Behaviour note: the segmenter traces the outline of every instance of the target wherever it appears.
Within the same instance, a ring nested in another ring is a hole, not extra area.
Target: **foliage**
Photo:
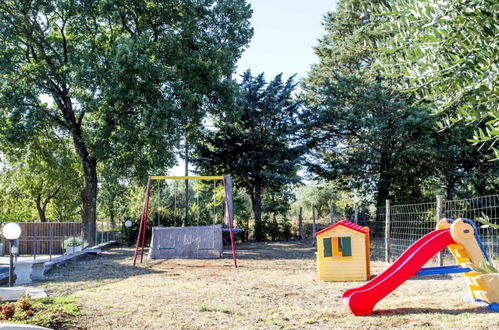
[[[109,218],[110,223],[114,226],[118,219],[124,219],[130,202],[130,197],[128,194],[129,190],[127,186],[114,171],[104,167],[100,172],[101,176],[98,199],[97,201],[98,205],[98,210],[101,218],[105,217]],[[133,183],[129,183],[131,186]]]
[[[69,141],[56,135],[52,129],[37,135],[24,142],[24,147],[18,148],[4,140],[2,145],[5,158],[4,162],[5,170],[0,172],[1,181],[0,186],[2,204],[0,213],[5,221],[11,218],[17,221],[39,219],[42,223],[51,220],[65,221],[73,218],[79,212],[78,195],[80,188],[80,173],[77,160],[69,145]],[[23,205],[22,213],[15,212],[15,205]]]
[[[448,127],[462,119],[475,129],[474,134],[466,136],[474,143],[485,143],[494,150],[497,159],[499,151],[496,145],[499,134],[498,90],[499,73],[497,64],[499,60],[498,25],[497,1],[493,0],[468,1],[464,0],[394,0],[373,9],[385,20],[384,27],[388,37],[378,40],[378,46],[382,52],[378,58],[381,69],[393,78],[399,89],[417,95],[421,100],[430,101],[437,105],[437,110],[447,116],[440,122],[441,127]]]
[[[10,304],[3,305],[2,308],[2,316],[4,320],[8,320],[12,318],[16,310],[16,307],[14,303],[8,303]]]
[[[21,295],[18,300],[17,303],[18,306],[21,310],[26,311],[30,309],[32,305],[32,302],[29,295],[29,294],[24,293],[26,294]]]
[[[9,322],[34,325],[53,328],[64,328],[72,325],[74,319],[81,314],[72,296],[68,296],[49,298],[44,298],[31,300],[28,296],[22,295],[16,303],[5,303],[1,305],[2,311],[4,318],[9,320]]]
[[[63,245],[65,248],[72,247],[80,247],[83,245],[83,241],[78,237],[71,237],[64,240]]]
[[[493,262],[494,261],[489,260],[480,264],[479,266],[472,266],[471,269],[476,272],[482,274],[498,274],[499,272],[499,271],[495,266]]]
[[[320,61],[314,65],[306,78],[302,95],[310,109],[304,113],[302,121],[306,124],[304,135],[310,149],[307,165],[310,171],[322,179],[335,180],[348,189],[356,188],[369,193],[373,191],[377,193],[377,204],[383,204],[385,200],[393,195],[401,169],[413,171],[403,179],[410,181],[404,183],[404,187],[411,187],[419,194],[419,182],[413,179],[426,177],[429,166],[425,162],[429,155],[427,146],[432,144],[431,131],[435,123],[426,105],[414,105],[410,96],[401,95],[390,87],[390,83],[376,69],[372,64],[376,54],[368,45],[379,37],[376,18],[365,9],[369,1],[339,1],[336,12],[326,16],[324,24],[326,33],[315,49]]]
[[[180,137],[185,111],[189,110],[188,116],[193,126],[199,124],[205,113],[207,104],[215,101],[225,93],[227,80],[242,49],[248,42],[252,32],[248,20],[252,12],[244,1],[217,0],[199,1],[194,0],[180,1],[98,1],[36,0],[32,1],[11,0],[0,2],[0,101],[2,105],[0,133],[12,142],[21,145],[26,138],[49,126],[71,139],[83,170],[82,221],[96,223],[97,165],[102,162],[125,178],[147,176],[147,172],[168,167],[174,163],[173,150],[164,146],[174,146]]]
[[[300,186],[295,190],[295,196],[296,200],[293,205],[295,212],[299,207],[303,208],[305,212],[310,211],[312,207],[316,208],[318,217],[325,214],[328,214],[331,206],[338,204],[343,198],[341,193],[343,190],[339,184],[331,181],[327,181],[317,184],[311,183]],[[338,207],[334,208],[338,211]]]
[[[291,97],[296,85],[291,77],[286,81],[282,81],[282,76],[278,75],[271,81],[267,83],[262,73],[254,78],[249,70],[243,74],[235,107],[231,116],[221,116],[214,118],[215,129],[211,131],[206,131],[196,151],[198,157],[194,160],[203,173],[231,174],[234,178],[235,185],[245,189],[251,199],[255,220],[254,236],[258,240],[263,239],[263,225],[261,217],[262,209],[262,195],[264,191],[273,192],[278,200],[289,184],[297,179],[296,171],[303,148],[294,141],[295,135],[298,128],[297,119],[300,103]]]
[[[483,224],[484,227],[490,227],[495,229],[499,229],[499,224],[495,224],[491,222],[490,217],[484,213],[481,213],[483,214],[479,217],[476,217],[475,220]]]

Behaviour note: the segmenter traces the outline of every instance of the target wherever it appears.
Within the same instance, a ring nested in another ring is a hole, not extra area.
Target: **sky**
[[[285,78],[296,73],[298,78],[304,77],[312,64],[318,62],[313,47],[318,45],[318,39],[324,35],[322,24],[324,15],[328,12],[334,11],[336,6],[336,0],[247,0],[253,10],[253,15],[251,23],[254,30],[254,34],[248,49],[243,54],[238,63],[237,73],[241,74],[249,68],[254,75],[264,72],[267,81],[271,80],[274,76],[282,72]]]
[[[317,62],[317,58],[314,52],[313,47],[318,45],[318,40],[325,33],[322,24],[324,16],[327,12],[334,11],[336,6],[336,0],[247,0],[253,10],[253,15],[251,19],[251,24],[254,30],[254,34],[249,46],[244,52],[237,64],[237,74],[241,74],[249,68],[254,76],[263,72],[267,81],[271,80],[276,74],[283,73],[285,79],[292,75],[297,73],[297,79],[304,77],[312,64]],[[169,175],[184,175],[184,162],[179,160],[179,165],[169,170]]]

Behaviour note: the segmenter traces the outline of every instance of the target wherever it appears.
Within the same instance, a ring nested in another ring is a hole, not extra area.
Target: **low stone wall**
[[[222,230],[222,225],[214,225],[212,226],[176,227],[153,227],[152,232],[152,236],[151,247],[148,254],[149,259],[162,259],[185,258],[200,259],[221,258],[223,253]]]

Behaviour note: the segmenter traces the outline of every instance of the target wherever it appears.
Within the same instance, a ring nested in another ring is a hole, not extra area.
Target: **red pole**
[[[141,217],[141,222],[140,220],[138,235],[135,250],[133,262],[133,267],[137,266],[136,265],[136,260],[138,255],[138,251],[140,244],[141,240],[141,236],[143,232],[143,228],[146,227],[145,223],[147,220],[147,216],[145,216],[147,213],[148,204],[150,188],[151,180],[149,176],[148,182],[145,193],[143,211]]]
[[[151,183],[152,181],[149,177],[148,184],[148,188],[146,200],[145,217],[144,225],[142,229],[143,230],[142,239],[142,247],[141,254],[140,263],[142,263],[143,259],[144,250],[146,234],[147,232],[147,224],[149,205],[150,197]]]
[[[224,188],[225,206],[228,221],[229,233],[231,242],[232,256],[233,254],[234,267],[237,268],[237,259],[234,241],[234,236],[232,228],[232,221],[231,212],[228,199],[227,192],[227,186],[225,176],[223,179]]]

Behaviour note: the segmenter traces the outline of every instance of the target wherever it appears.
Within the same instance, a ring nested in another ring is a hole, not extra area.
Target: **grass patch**
[[[57,329],[64,329],[72,325],[74,320],[81,315],[78,307],[74,302],[73,296],[65,296],[50,298],[30,299],[23,296],[16,302],[4,302],[0,304],[2,312],[2,318],[8,322],[35,325]]]
[[[229,310],[223,307],[217,306],[210,306],[202,304],[200,306],[199,304],[198,310],[201,312],[218,312],[226,314],[230,314],[233,313]]]

